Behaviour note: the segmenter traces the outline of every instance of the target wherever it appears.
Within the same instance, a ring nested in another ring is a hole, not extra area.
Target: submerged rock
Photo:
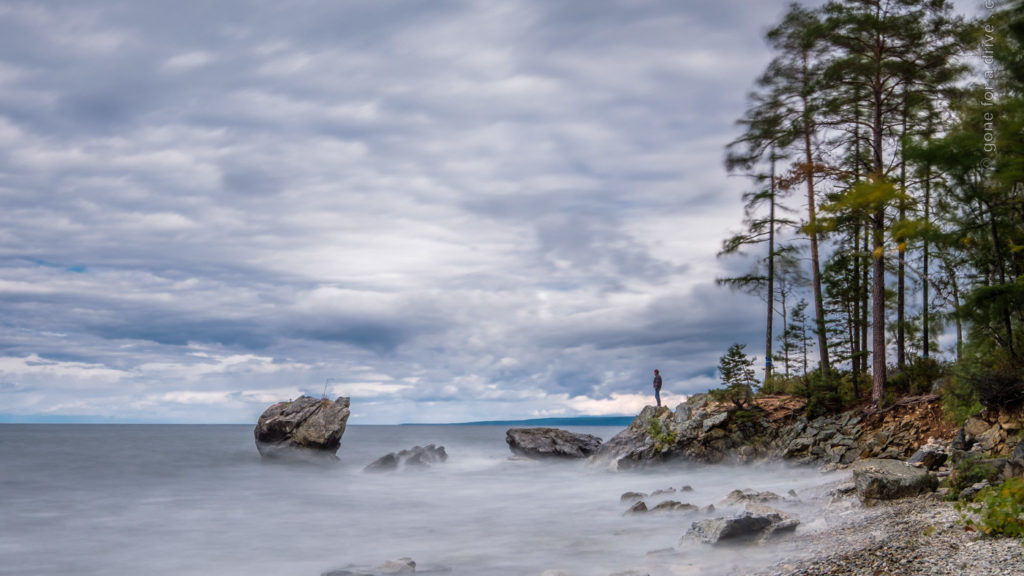
[[[254,431],[255,442],[259,453],[265,458],[292,458],[305,459],[326,457],[335,460],[350,412],[350,398],[340,397],[334,401],[302,396],[294,401],[280,402],[267,408],[260,417]]]
[[[699,508],[695,505],[673,500],[667,500],[660,503],[651,508],[650,512],[690,512],[697,511]]]
[[[560,429],[539,427],[541,428],[517,428],[509,429],[506,434],[506,441],[510,449],[514,454],[531,458],[562,458],[573,459],[584,458],[596,452],[602,443],[601,439],[592,435],[575,433]]]
[[[853,467],[857,494],[862,503],[871,505],[881,501],[897,499],[934,491],[938,485],[938,479],[925,471],[897,460],[879,459],[865,459],[855,463]]]
[[[389,453],[366,466],[364,470],[371,472],[395,470],[401,467],[424,467],[445,462],[448,456],[444,447],[431,444],[424,447],[418,446],[398,452]]]

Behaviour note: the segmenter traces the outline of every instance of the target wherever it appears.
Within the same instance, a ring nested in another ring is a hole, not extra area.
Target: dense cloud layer
[[[89,1],[0,4],[0,293],[0,401],[7,418],[66,415],[155,421],[250,422],[267,403],[306,392],[353,396],[353,422],[447,421],[580,414],[630,414],[650,400],[651,368],[662,368],[670,397],[705,390],[715,383],[717,359],[732,342],[758,342],[762,315],[759,301],[714,286],[726,266],[747,266],[714,258],[724,236],[739,225],[744,180],[726,176],[721,158],[753,80],[769,58],[760,35],[779,15],[786,2],[568,1],[131,2]]]

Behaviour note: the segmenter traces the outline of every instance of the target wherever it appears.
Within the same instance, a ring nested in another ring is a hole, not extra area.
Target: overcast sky
[[[762,302],[715,286],[714,279],[748,265],[715,258],[724,236],[740,227],[745,180],[723,169],[724,146],[735,136],[753,81],[770,58],[761,37],[782,13],[786,0],[243,1],[75,0],[0,4],[0,419],[138,420],[160,422],[253,422],[268,404],[304,393],[351,396],[354,423],[438,422],[590,414],[632,414],[651,401],[652,369],[661,368],[670,402],[717,385],[717,360],[733,341],[761,354]]]

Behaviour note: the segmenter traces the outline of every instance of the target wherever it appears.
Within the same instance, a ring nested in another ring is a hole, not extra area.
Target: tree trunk
[[[775,205],[776,199],[775,160],[775,152],[773,147],[771,155],[769,214],[768,263],[767,291],[768,297],[766,326],[765,367],[765,373],[764,384],[768,384],[771,379],[773,370],[772,359],[774,303],[775,299],[774,283],[775,277]]]

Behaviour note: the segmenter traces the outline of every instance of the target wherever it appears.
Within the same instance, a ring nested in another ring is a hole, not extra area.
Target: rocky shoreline
[[[806,557],[786,559],[759,573],[755,576],[965,575],[1008,576],[1024,574],[1024,551],[1019,540],[1011,538],[996,538],[968,531],[958,523],[959,515],[951,502],[943,501],[937,492],[870,507],[826,506],[825,527],[819,530],[802,532],[792,537],[800,539],[808,551]]]

